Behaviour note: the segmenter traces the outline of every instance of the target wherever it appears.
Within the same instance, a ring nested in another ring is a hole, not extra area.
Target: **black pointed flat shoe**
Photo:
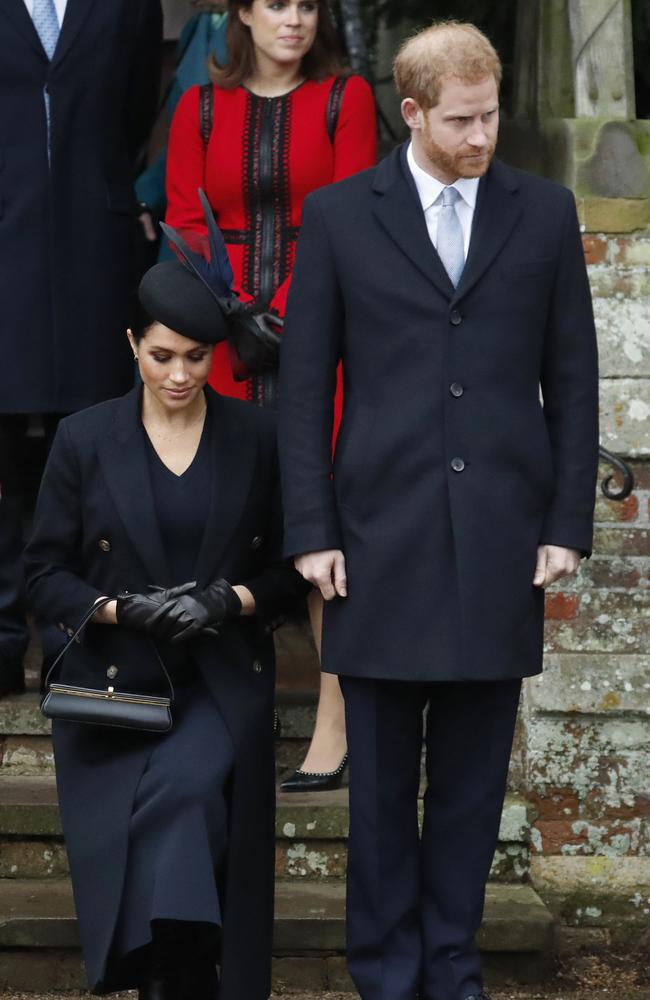
[[[281,783],[280,787],[283,792],[293,792],[324,791],[336,789],[341,786],[345,770],[348,763],[348,753],[347,750],[337,770],[327,772],[309,772],[299,769],[295,770],[293,775]]]

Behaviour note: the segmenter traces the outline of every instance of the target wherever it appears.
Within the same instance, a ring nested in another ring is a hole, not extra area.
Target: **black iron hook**
[[[614,491],[609,487],[615,478],[613,474],[608,475],[601,484],[601,488],[603,493],[608,499],[616,501],[623,501],[632,493],[635,483],[633,472],[629,465],[622,459],[600,445],[599,450],[600,457],[606,462],[614,467],[623,476],[623,484],[621,488]]]

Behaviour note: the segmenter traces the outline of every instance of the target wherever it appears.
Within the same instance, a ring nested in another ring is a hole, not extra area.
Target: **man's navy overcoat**
[[[249,586],[256,598],[258,614],[223,625],[220,636],[193,640],[191,653],[231,735],[235,757],[230,793],[229,849],[223,898],[222,981],[222,1000],[266,1000],[270,987],[274,868],[274,790],[273,735],[274,656],[270,622],[305,588],[295,571],[278,560],[281,525],[274,415],[245,402],[223,398],[207,389],[211,436],[211,506],[195,574],[200,587],[219,577]],[[67,418],[60,425],[45,471],[36,513],[34,532],[26,553],[28,590],[33,606],[46,619],[72,631],[98,596],[145,592],[150,584],[167,587],[182,581],[172,580],[156,516],[140,414],[140,389]],[[130,819],[134,798],[156,736],[59,722],[53,726],[60,803],[90,987],[103,992],[116,988],[106,976],[106,965],[118,915],[126,867]],[[80,645],[73,644],[58,680],[88,687],[107,688],[107,665],[118,665],[120,691],[168,693],[151,641],[146,636],[118,626],[89,625]],[[172,652],[160,643],[163,659]]]
[[[597,351],[591,301],[573,194],[560,186],[494,161],[480,184],[467,262],[457,289],[453,287],[430,240],[402,149],[396,150],[376,168],[314,193],[306,201],[281,356],[280,443],[287,555],[341,547],[346,555],[349,597],[325,605],[323,666],[329,672],[377,678],[415,680],[495,680],[533,675],[541,669],[544,593],[532,586],[537,547],[543,542],[590,552],[597,458]],[[344,415],[331,469],[332,400],[339,357],[344,371]]]
[[[0,11],[0,347],[12,364],[0,397],[0,413],[71,412],[126,391],[132,382],[131,357],[123,334],[127,321],[128,296],[134,286],[133,261],[136,204],[133,185],[136,158],[149,134],[158,102],[162,23],[160,0],[68,0],[56,50],[50,63],[23,0],[1,0]],[[51,112],[50,161],[43,89],[48,88]]]

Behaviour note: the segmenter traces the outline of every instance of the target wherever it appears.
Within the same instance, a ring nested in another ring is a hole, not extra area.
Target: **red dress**
[[[335,134],[331,140],[327,128],[328,101],[336,78],[330,77],[321,82],[307,81],[284,96],[262,99],[242,86],[229,90],[214,87],[213,126],[206,152],[200,130],[200,88],[192,86],[180,100],[171,125],[167,166],[167,222],[173,227],[206,231],[196,189],[204,188],[227,244],[235,278],[236,290],[259,305],[284,315],[304,199],[309,192],[374,165],[376,158],[376,112],[371,88],[360,76],[350,76],[345,83]],[[275,405],[277,378],[273,375],[235,382],[226,343],[216,346],[210,384],[221,393]],[[340,387],[337,396],[337,427],[341,394]]]

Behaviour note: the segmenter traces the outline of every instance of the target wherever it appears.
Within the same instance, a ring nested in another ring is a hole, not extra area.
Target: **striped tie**
[[[455,204],[461,196],[458,190],[452,186],[444,187],[441,193],[442,205],[438,218],[437,250],[441,260],[454,286],[457,286],[463,271],[465,262],[464,243],[462,228],[455,208]]]

